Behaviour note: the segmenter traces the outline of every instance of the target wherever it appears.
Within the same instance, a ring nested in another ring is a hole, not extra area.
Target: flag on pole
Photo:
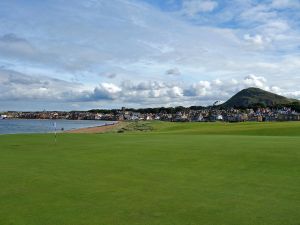
[[[56,128],[56,122],[53,123],[55,134],[55,145],[57,141],[57,128],[56,130],[57,126]]]

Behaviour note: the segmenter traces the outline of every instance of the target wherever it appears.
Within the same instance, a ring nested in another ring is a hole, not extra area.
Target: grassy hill
[[[299,102],[298,100],[292,99],[287,98],[270,92],[268,92],[258,88],[249,88],[241,91],[236,94],[226,102],[222,105],[222,107],[231,108],[229,107],[234,107],[238,108],[243,107],[251,107],[251,106],[259,104],[270,107],[271,106],[281,105],[285,105],[289,104],[293,102]]]
[[[0,224],[23,225],[59,225],[70,224],[75,225],[122,224],[127,225],[140,224],[163,225],[167,224],[182,225],[192,224],[245,225],[299,225],[300,197],[300,163],[300,123],[243,123],[239,124],[207,123],[173,123],[156,122],[132,124],[122,133],[88,134],[59,134],[57,145],[52,134],[12,135],[0,135],[0,200]]]

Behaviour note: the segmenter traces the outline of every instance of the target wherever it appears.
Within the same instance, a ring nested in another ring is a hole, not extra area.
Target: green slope
[[[60,134],[56,146],[53,141],[53,135],[0,135],[0,224],[23,225],[63,225],[122,224],[126,225],[143,224],[166,224],[183,225],[187,224],[250,225],[268,224],[273,225],[299,225],[300,197],[300,162],[300,136],[299,123],[273,123],[230,125],[221,124],[181,123],[158,123],[146,124],[154,130],[150,132],[133,132],[102,134]]]
[[[127,123],[129,124],[124,126],[129,129],[125,129],[125,133],[139,133],[144,130],[147,131],[151,131],[151,134],[177,134],[188,135],[192,134],[199,135],[240,135],[263,136],[300,136],[300,122],[276,122],[272,123],[268,122],[255,122],[233,123],[228,123],[218,122],[214,123],[184,122],[170,122],[154,121],[152,122],[137,122]]]
[[[241,91],[236,94],[221,106],[226,107],[250,107],[257,104],[261,104],[267,106],[284,105],[289,104],[293,102],[300,102],[297,100],[291,99],[269,92],[263,90],[258,88],[249,88]]]

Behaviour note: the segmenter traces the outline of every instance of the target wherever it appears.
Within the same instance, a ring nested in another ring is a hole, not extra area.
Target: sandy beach
[[[116,122],[115,124],[111,124],[107,125],[93,127],[83,128],[71,130],[66,131],[63,133],[104,133],[112,130],[120,126],[121,122]]]

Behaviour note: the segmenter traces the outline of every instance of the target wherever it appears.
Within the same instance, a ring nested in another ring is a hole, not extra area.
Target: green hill
[[[228,108],[231,107],[238,107],[236,108],[245,107],[249,107],[257,105],[262,105],[268,107],[279,105],[286,105],[290,104],[294,102],[299,102],[298,100],[292,99],[287,98],[258,88],[255,88],[251,87],[253,88],[248,88],[241,91],[236,94],[223,104],[222,103],[222,107]]]

